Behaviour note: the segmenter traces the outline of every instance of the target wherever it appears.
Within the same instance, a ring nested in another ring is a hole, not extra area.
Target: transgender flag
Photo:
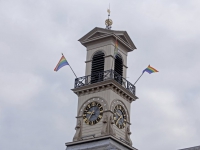
[[[54,70],[55,71],[57,71],[61,68],[66,65],[70,65],[69,64],[63,55],[62,56],[60,60]]]

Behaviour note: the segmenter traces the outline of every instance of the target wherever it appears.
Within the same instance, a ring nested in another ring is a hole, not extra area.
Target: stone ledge
[[[139,98],[126,89],[121,85],[119,83],[112,79],[109,79],[101,82],[99,82],[88,85],[73,89],[72,90],[73,92],[79,96],[81,96],[89,94],[98,92],[108,90],[106,89],[110,89],[112,90],[123,98],[127,100],[127,101],[131,103],[131,102],[136,100],[137,99]]]
[[[200,150],[200,146],[195,146],[197,147],[193,147],[182,149],[179,150]]]
[[[101,137],[85,140],[74,142],[69,142],[64,144],[67,146],[66,150],[97,150],[128,150],[137,150],[136,148],[132,147],[125,143],[124,143],[118,139],[112,136],[103,136]]]

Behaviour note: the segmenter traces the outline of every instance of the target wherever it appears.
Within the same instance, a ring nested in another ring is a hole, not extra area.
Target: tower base
[[[128,145],[116,138],[111,136],[105,136],[103,137],[102,137],[90,139],[79,141],[66,143],[65,145],[67,146],[66,150],[137,150],[137,149]]]

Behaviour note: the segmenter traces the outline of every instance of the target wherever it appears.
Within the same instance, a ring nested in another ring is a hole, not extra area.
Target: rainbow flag
[[[61,68],[66,65],[70,65],[69,64],[63,55],[62,56],[60,60],[54,70],[55,71],[57,71]]]
[[[158,72],[157,70],[149,65],[146,69],[143,70],[143,74],[144,72],[148,72],[149,74],[153,73]]]
[[[116,38],[114,53],[114,58],[116,58],[116,56],[118,53],[118,43]]]

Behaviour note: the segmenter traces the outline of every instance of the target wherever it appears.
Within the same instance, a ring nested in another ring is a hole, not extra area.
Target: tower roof
[[[82,45],[87,46],[88,43],[99,40],[104,38],[111,37],[115,38],[116,39],[117,37],[118,43],[120,43],[126,47],[127,47],[128,51],[128,52],[132,51],[136,48],[133,42],[126,31],[122,31],[110,30],[97,27],[96,27],[84,36],[77,41],[80,41]]]

